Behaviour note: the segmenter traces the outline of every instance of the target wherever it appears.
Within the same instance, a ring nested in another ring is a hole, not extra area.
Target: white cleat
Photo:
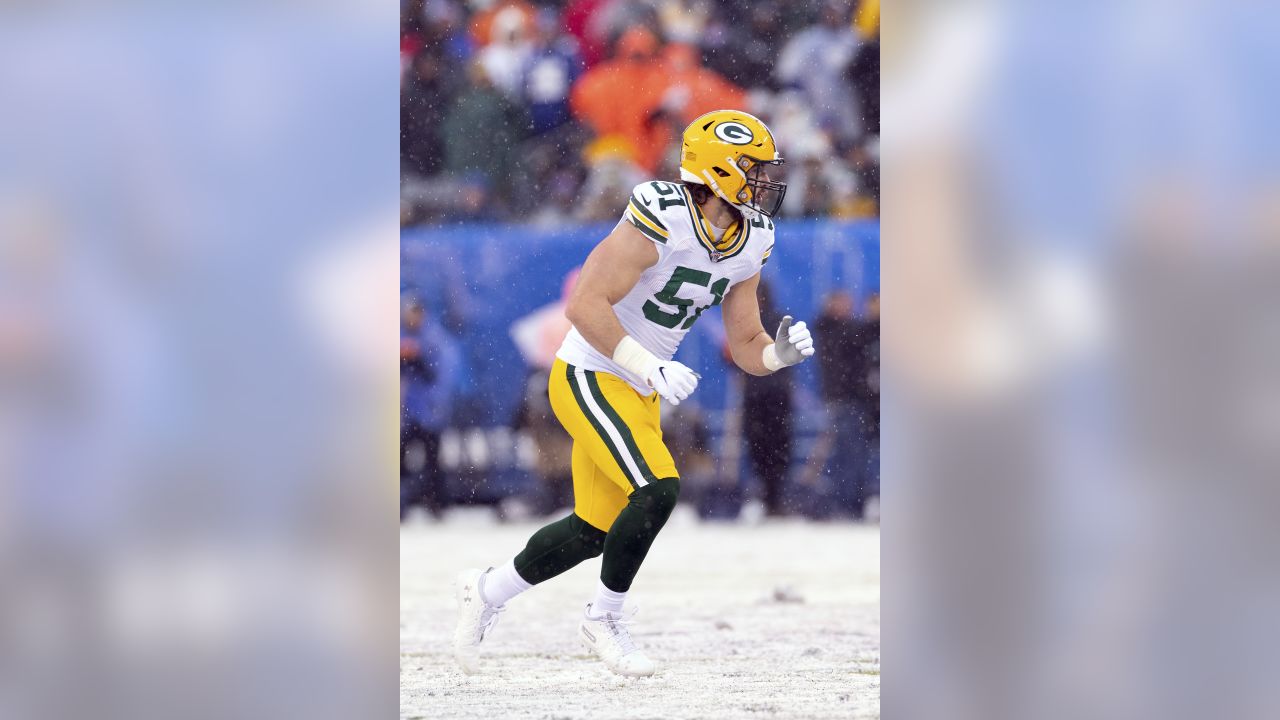
[[[590,603],[588,604],[586,613],[579,629],[579,637],[584,646],[600,658],[610,670],[620,675],[631,677],[651,677],[656,671],[657,665],[643,653],[635,647],[627,627],[634,612],[624,616],[616,616],[607,612],[603,617],[596,617],[592,615]]]
[[[471,675],[479,670],[479,645],[486,635],[496,624],[499,614],[505,610],[505,606],[491,606],[484,601],[480,589],[486,572],[472,567],[459,573],[456,583],[456,596],[458,604],[458,618],[453,641],[455,658],[464,672]]]

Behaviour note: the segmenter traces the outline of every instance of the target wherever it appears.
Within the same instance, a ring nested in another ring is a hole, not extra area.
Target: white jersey
[[[659,358],[670,360],[687,332],[704,310],[720,304],[731,287],[757,274],[769,258],[774,242],[774,223],[766,217],[742,223],[720,242],[731,242],[722,250],[717,250],[713,229],[682,183],[652,181],[636,185],[620,222],[629,222],[654,243],[659,255],[657,263],[644,271],[633,289],[612,307],[626,333]],[[617,375],[645,395],[651,392],[646,380],[620,367],[608,356],[598,351],[573,327],[566,337],[556,356],[574,366]]]

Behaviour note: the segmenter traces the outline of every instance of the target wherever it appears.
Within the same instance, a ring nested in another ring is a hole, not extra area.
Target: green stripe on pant
[[[629,428],[617,412],[609,403],[599,385],[595,371],[585,371],[586,380],[593,397],[618,432],[640,471],[646,483],[656,482],[658,478],[652,473],[639,449]]]
[[[578,384],[577,367],[566,363],[566,377],[574,397],[579,407],[607,448],[624,475],[633,488],[640,487],[637,479],[630,470],[620,450],[613,441],[602,422],[591,409]]]

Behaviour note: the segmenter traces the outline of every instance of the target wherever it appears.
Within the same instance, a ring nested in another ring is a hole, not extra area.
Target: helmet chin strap
[[[704,179],[709,187],[719,196],[723,199],[725,194],[709,171],[704,170],[702,174]]]
[[[741,212],[746,220],[751,221],[756,220],[760,217],[758,211],[748,206],[729,198],[709,172],[705,169],[702,174],[708,185],[715,193],[719,197],[733,206]],[[727,163],[742,177],[745,185],[746,177],[731,161],[731,158],[725,158],[731,162]]]

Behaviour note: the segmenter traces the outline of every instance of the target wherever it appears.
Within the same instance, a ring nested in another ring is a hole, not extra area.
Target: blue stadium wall
[[[407,229],[402,232],[401,291],[414,293],[457,334],[465,364],[458,382],[458,399],[454,424],[462,427],[506,425],[513,421],[527,369],[509,334],[513,321],[559,298],[565,275],[580,265],[593,246],[612,229],[613,223],[543,227],[472,223]],[[825,294],[842,287],[860,298],[879,290],[879,221],[782,220],[778,225],[775,248],[763,276],[772,286],[779,309],[812,323]],[[728,372],[737,372],[727,365],[720,348],[723,335],[718,307],[703,314],[680,348],[677,358],[704,376],[695,397],[715,423],[726,402]],[[808,362],[796,372],[796,393],[817,394],[816,368]]]

